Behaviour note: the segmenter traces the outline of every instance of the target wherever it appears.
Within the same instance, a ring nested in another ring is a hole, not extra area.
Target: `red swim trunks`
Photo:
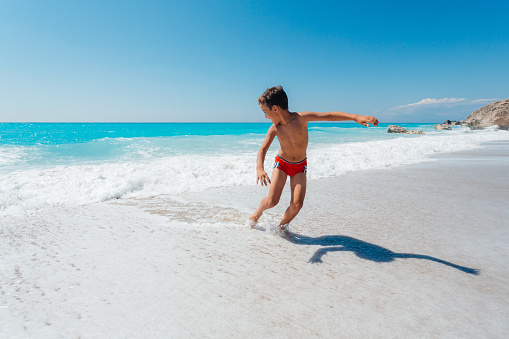
[[[282,158],[278,155],[275,157],[275,161],[274,168],[277,168],[281,170],[291,177],[292,177],[296,174],[303,172],[303,173],[307,173],[307,158],[301,161],[296,163],[292,162],[289,162]]]

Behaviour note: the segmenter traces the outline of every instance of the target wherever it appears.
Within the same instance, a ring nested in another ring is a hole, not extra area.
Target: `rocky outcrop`
[[[407,131],[406,129],[400,126],[396,125],[389,125],[387,131],[387,133],[406,133]]]
[[[461,124],[461,122],[459,121],[454,121],[448,120],[443,123],[451,126],[460,126]]]
[[[468,126],[472,129],[482,129],[494,125],[498,125],[502,129],[509,130],[509,99],[505,99],[507,100],[503,100],[491,103],[483,107],[469,115],[466,120]]]
[[[443,124],[438,124],[434,125],[435,130],[451,130],[451,128],[449,124],[445,123]]]
[[[407,130],[404,128],[400,126],[396,125],[389,125],[387,131],[387,133],[392,133],[411,134],[417,134],[424,135],[425,133],[420,130],[415,130],[417,131],[411,130]]]
[[[434,125],[434,128],[437,130],[450,130],[452,129],[451,126],[466,126],[466,122],[465,120],[457,121],[446,120],[443,124],[438,124]]]

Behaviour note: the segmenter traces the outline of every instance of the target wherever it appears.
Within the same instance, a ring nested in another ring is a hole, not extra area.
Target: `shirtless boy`
[[[251,227],[254,227],[264,211],[277,205],[279,201],[288,176],[290,176],[291,194],[290,204],[279,223],[279,232],[284,233],[287,226],[296,216],[302,207],[306,191],[306,181],[307,159],[306,152],[308,144],[308,121],[340,121],[351,120],[365,126],[378,125],[378,120],[371,116],[363,116],[336,111],[324,113],[308,112],[288,112],[288,98],[281,85],[267,89],[258,99],[258,102],[267,119],[271,120],[273,124],[269,129],[257,155],[257,182],[267,187],[267,181],[270,185],[268,196],[262,200],[258,208],[249,218]],[[280,144],[280,148],[276,157],[271,181],[264,169],[264,162],[266,154],[272,142],[277,135]]]

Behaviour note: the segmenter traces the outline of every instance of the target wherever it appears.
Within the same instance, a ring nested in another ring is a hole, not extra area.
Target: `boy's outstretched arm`
[[[264,169],[264,162],[266,154],[268,150],[276,135],[276,129],[273,124],[269,129],[265,138],[257,154],[257,163],[256,167],[257,177],[257,185],[259,181],[262,186],[267,186],[267,180],[270,185],[271,181]]]
[[[332,112],[321,113],[313,112],[303,112],[299,114],[308,121],[355,121],[360,124],[368,127],[370,123],[371,124],[376,127],[379,123],[377,118],[370,116],[364,116],[342,112],[334,111]]]

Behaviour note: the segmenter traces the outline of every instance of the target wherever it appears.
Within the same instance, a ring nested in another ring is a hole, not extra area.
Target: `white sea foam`
[[[15,146],[0,146],[0,166],[10,165],[16,163],[26,155],[27,151],[25,147]]]
[[[0,174],[0,215],[28,213],[52,206],[71,206],[88,204],[126,197],[147,197],[165,194],[176,196],[180,193],[190,191],[198,191],[215,187],[245,185],[255,185],[256,152],[240,152],[226,155],[198,155],[154,157],[140,161],[135,159],[104,163],[50,166],[37,169],[18,170],[7,174]],[[342,175],[347,172],[354,171],[388,168],[427,161],[432,154],[478,148],[484,142],[498,140],[509,140],[509,133],[495,129],[480,131],[471,131],[467,129],[458,129],[454,131],[429,133],[424,136],[404,136],[393,139],[341,144],[311,144],[308,156],[308,178],[313,179]],[[265,164],[267,172],[271,174],[272,157],[277,152],[277,148],[271,148]],[[7,153],[6,159],[17,159],[15,154]]]
[[[365,142],[328,145],[328,148],[312,147],[309,152],[308,169],[309,178],[313,179],[325,177],[336,176],[353,171],[389,168],[402,165],[418,163],[431,160],[430,156],[439,153],[444,153],[479,148],[483,142],[502,140],[509,140],[509,133],[500,131],[496,127],[481,131],[472,131],[468,129],[458,129],[454,131],[440,132],[431,132],[424,136],[402,136],[394,139]]]
[[[250,178],[252,182],[254,156],[221,156],[211,157],[194,155],[169,157],[148,162],[129,162],[88,165],[59,166],[48,169],[29,170],[19,171],[6,175],[0,176],[0,213],[6,214],[17,213],[24,211],[34,211],[41,208],[59,205],[81,205],[125,197],[145,197],[163,194],[176,194],[186,191],[195,191],[213,187],[249,184]]]

